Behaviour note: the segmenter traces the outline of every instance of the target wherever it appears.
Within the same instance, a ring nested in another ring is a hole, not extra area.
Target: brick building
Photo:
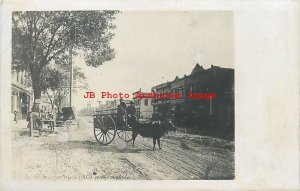
[[[164,118],[169,117],[171,113],[171,99],[169,98],[161,98],[159,99],[153,99],[152,102],[153,110],[153,114],[155,117]],[[171,83],[167,82],[167,83],[160,84],[154,87],[152,87],[151,91],[157,94],[161,94],[162,93],[166,94],[171,92]]]
[[[173,117],[175,123],[180,124],[184,124],[189,126],[203,129],[208,128],[215,128],[219,130],[234,131],[234,70],[232,69],[218,67],[212,65],[211,68],[205,69],[197,63],[190,75],[185,75],[181,78],[177,77],[172,81],[152,87],[152,92],[161,93],[159,92],[170,93],[178,93],[183,96],[179,99],[165,98],[153,100],[154,113],[162,117]],[[216,94],[216,99],[192,99],[188,98],[189,92],[198,93],[212,93]]]

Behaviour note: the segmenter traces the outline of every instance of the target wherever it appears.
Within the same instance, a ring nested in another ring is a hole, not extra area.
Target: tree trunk
[[[34,96],[35,101],[37,99],[41,99],[41,91],[42,93],[41,88],[39,85],[40,84],[34,84],[37,82],[33,82],[33,86]]]
[[[59,96],[58,98],[58,102],[56,103],[58,103],[57,107],[58,107],[59,112],[61,112],[61,100],[62,100]]]
[[[34,105],[35,109],[40,110],[39,106],[41,101],[41,95],[42,91],[41,84],[40,72],[36,71],[34,71],[34,73],[33,71],[31,75],[32,81],[32,85],[34,93]]]

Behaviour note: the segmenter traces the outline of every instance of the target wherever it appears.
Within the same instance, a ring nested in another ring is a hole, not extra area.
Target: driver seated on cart
[[[117,108],[117,115],[119,120],[122,125],[125,125],[126,123],[126,115],[127,107],[124,101],[122,100],[124,99],[120,99],[120,103]]]
[[[134,126],[135,123],[137,123],[136,110],[135,106],[133,101],[130,101],[130,104],[127,108],[127,120],[129,124],[129,125]]]

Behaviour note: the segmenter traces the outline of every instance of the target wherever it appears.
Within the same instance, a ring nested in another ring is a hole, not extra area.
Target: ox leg
[[[50,122],[51,126],[51,132],[54,133],[54,122]]]
[[[160,138],[158,138],[157,141],[159,148],[160,149],[162,149],[161,146],[160,142]]]
[[[132,133],[132,137],[133,145],[134,147],[135,140],[138,134],[139,133],[137,133],[133,131]]]
[[[155,150],[156,140],[156,138],[153,138],[153,152]]]

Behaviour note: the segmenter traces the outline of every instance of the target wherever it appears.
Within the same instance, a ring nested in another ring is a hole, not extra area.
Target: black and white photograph
[[[3,2],[0,6],[0,49],[1,53],[0,80],[1,89],[0,148],[0,190],[132,190],[299,190],[299,94],[299,30],[299,2],[294,1],[226,2],[160,0],[151,2],[146,0],[119,1],[111,2],[106,0],[78,2],[64,0],[55,2],[20,0]]]
[[[217,11],[112,11],[100,10],[98,11],[17,11],[12,13],[12,63],[11,104],[13,140],[13,177],[18,180],[106,180],[132,179],[138,180],[234,180],[234,77],[233,54],[233,12]]]

